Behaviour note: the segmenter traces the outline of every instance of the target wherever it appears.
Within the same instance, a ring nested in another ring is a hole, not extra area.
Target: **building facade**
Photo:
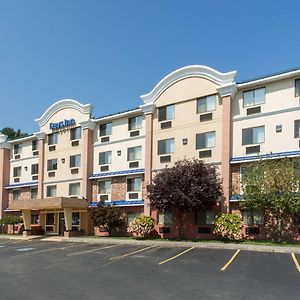
[[[174,237],[178,235],[178,218],[176,211],[163,214],[150,208],[146,192],[146,186],[161,169],[172,166],[177,159],[190,158],[201,158],[205,163],[215,165],[222,179],[224,196],[212,211],[194,212],[188,216],[184,228],[186,237],[211,237],[211,227],[215,214],[221,211],[243,213],[245,228],[244,234],[263,238],[262,218],[239,210],[238,202],[241,196],[240,180],[243,167],[249,162],[257,159],[258,155],[268,154],[275,158],[300,156],[300,69],[288,71],[241,83],[235,83],[236,71],[221,73],[207,66],[186,66],[167,75],[147,94],[140,96],[143,102],[139,108],[95,119],[91,116],[93,108],[91,104],[82,104],[74,100],[68,99],[58,101],[48,108],[41,117],[36,120],[40,128],[39,132],[25,138],[9,141],[6,136],[0,134],[0,196],[1,206],[0,217],[8,213],[23,214],[25,232],[29,232],[35,226],[39,226],[48,234],[61,234],[75,231],[85,235],[92,232],[88,210],[100,201],[122,207],[127,216],[128,222],[141,213],[154,216],[156,223],[155,229],[159,235]],[[295,239],[299,234],[299,224],[294,224]]]

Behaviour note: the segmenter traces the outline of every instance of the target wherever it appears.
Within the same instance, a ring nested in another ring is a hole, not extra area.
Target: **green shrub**
[[[9,224],[13,225],[21,223],[23,223],[23,221],[22,217],[9,215],[7,216],[6,216],[2,219],[1,220],[1,224]]]
[[[219,214],[216,218],[214,224],[214,229],[213,233],[223,238],[227,238],[231,240],[239,240],[242,238],[241,231],[243,224],[240,216],[236,214]]]
[[[152,217],[148,216],[141,215],[137,217],[130,222],[128,228],[127,227],[127,232],[135,235],[140,237],[144,237],[150,234],[154,227],[154,220]]]

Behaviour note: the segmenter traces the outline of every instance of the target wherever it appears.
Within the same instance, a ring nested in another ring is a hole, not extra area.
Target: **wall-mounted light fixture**
[[[65,158],[62,158],[61,161],[63,163],[65,163]]]
[[[26,166],[24,168],[26,172],[28,169],[28,167]]]
[[[121,156],[121,150],[117,150],[117,155],[120,156]]]

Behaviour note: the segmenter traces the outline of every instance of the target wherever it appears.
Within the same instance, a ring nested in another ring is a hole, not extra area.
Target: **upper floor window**
[[[80,195],[80,184],[79,182],[77,183],[70,183],[69,186],[69,196],[76,196]]]
[[[128,161],[132,161],[141,160],[141,156],[142,148],[141,146],[138,146],[134,147],[128,148],[127,153],[127,159]]]
[[[57,144],[58,140],[58,133],[51,133],[53,134],[49,134],[48,137],[48,145],[52,145]]]
[[[196,149],[211,148],[215,147],[216,143],[216,135],[215,131],[211,131],[211,132],[202,133],[198,134],[196,134]]]
[[[128,119],[128,129],[129,131],[134,130],[136,130],[142,128],[142,117],[141,115],[139,116],[132,117]]]
[[[37,151],[38,149],[38,140],[33,140],[32,143],[32,151]]]
[[[257,144],[264,143],[265,137],[265,126],[260,126],[258,127],[246,128],[242,130],[242,145]]]
[[[203,113],[212,111],[216,110],[216,103],[217,97],[216,95],[212,95],[210,96],[204,97],[197,99],[197,113]]]
[[[46,196],[49,197],[56,197],[57,191],[57,186],[55,185],[50,185],[52,186],[47,186],[46,191]]]
[[[22,148],[22,144],[15,144],[14,147],[14,155],[19,154],[21,154]]]
[[[127,192],[136,192],[141,190],[141,184],[142,180],[141,177],[137,177],[135,178],[128,178],[127,181]]]
[[[14,167],[13,170],[13,177],[20,177],[21,175],[21,167]]]
[[[50,171],[57,170],[57,159],[51,159],[47,161],[47,171]]]
[[[173,104],[174,105],[169,105],[158,108],[158,121],[164,121],[174,119],[175,115],[175,105]]]
[[[81,163],[81,156],[79,153],[78,155],[74,155],[70,156],[70,168],[76,168],[80,167]]]
[[[39,164],[32,164],[31,167],[31,175],[35,175],[38,174]]]
[[[101,194],[110,194],[111,192],[111,180],[103,180],[98,182],[98,193]]]
[[[21,190],[19,189],[17,190],[13,190],[12,194],[13,192],[13,200],[20,200],[21,198]]]
[[[112,134],[112,122],[108,122],[110,123],[101,124],[100,127],[100,136],[107,136]]]
[[[73,140],[77,140],[81,139],[81,127],[75,127],[77,128],[72,128],[70,131],[70,138],[71,142]]]
[[[100,152],[99,155],[99,165],[102,165],[111,164],[112,151],[107,151],[105,152]]]
[[[174,138],[170,138],[172,139],[167,139],[158,141],[158,155],[165,154],[170,154],[174,152]]]
[[[300,96],[300,79],[296,79],[295,82],[295,96],[298,97]]]
[[[296,138],[300,138],[300,120],[295,120],[294,123],[294,137]]]
[[[265,103],[265,87],[257,89],[246,91],[243,94],[243,107],[248,107],[257,105]]]

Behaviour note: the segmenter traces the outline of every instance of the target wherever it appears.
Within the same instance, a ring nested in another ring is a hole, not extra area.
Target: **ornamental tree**
[[[222,195],[221,181],[214,166],[205,164],[204,162],[198,159],[185,159],[175,162],[173,167],[164,169],[155,176],[152,183],[147,186],[148,194],[151,206],[161,212],[169,211],[175,209],[180,213],[180,228],[179,233],[181,238],[183,235],[183,224],[186,217],[187,213],[197,210],[206,210],[211,209]]]
[[[104,201],[101,201],[97,203],[97,207],[91,208],[90,213],[92,224],[96,227],[103,227],[111,234],[112,230],[123,226],[125,222],[124,220],[124,216],[120,208],[115,206],[106,206],[104,205]]]
[[[292,160],[287,158],[283,158],[276,160],[268,158],[250,164],[244,169],[242,181],[243,197],[243,201],[241,201],[241,207],[244,209],[257,210],[261,210],[265,216],[267,233],[269,238],[278,241],[291,238],[292,213],[300,212],[300,201],[299,186],[300,178],[299,165],[299,160]]]
[[[0,132],[3,134],[7,135],[8,139],[11,140],[12,140],[25,137],[29,135],[26,133],[21,132],[20,128],[19,130],[18,128],[16,131],[12,128],[8,127],[6,127],[2,129],[1,128]]]

